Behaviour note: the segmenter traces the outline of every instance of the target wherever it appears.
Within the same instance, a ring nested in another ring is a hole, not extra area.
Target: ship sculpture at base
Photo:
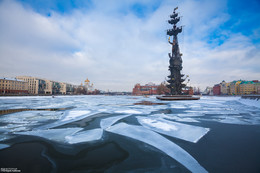
[[[169,64],[169,68],[170,74],[167,81],[168,82],[167,86],[170,90],[170,95],[166,96],[158,96],[157,99],[164,100],[197,100],[201,98],[189,95],[183,95],[183,90],[186,86],[183,82],[185,81],[184,76],[186,75],[182,74],[181,75],[182,65],[182,57],[181,59],[182,54],[180,52],[177,35],[182,32],[182,27],[177,27],[176,24],[180,21],[180,17],[178,17],[178,13],[176,13],[177,7],[174,10],[172,15],[170,15],[170,20],[168,20],[168,24],[174,25],[172,29],[167,30],[167,35],[169,35],[169,39],[168,41],[172,46],[172,53],[169,53],[169,59],[170,57]],[[172,43],[171,40],[171,36],[172,38]]]

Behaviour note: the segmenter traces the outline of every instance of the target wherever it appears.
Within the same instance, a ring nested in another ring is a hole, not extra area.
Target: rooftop
[[[24,82],[26,81],[15,79],[17,78],[12,78],[0,77],[0,79],[12,81],[17,81]]]

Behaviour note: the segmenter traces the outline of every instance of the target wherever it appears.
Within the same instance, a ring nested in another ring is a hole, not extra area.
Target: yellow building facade
[[[235,81],[228,83],[227,82],[228,94],[231,95],[243,95],[256,94],[260,94],[260,83],[257,81],[246,81],[238,80],[240,81]]]
[[[20,80],[22,80],[28,82],[28,90],[30,94],[39,94],[42,92],[39,92],[40,89],[39,85],[40,83],[40,79],[35,77],[27,76],[17,76],[16,78]]]
[[[0,78],[0,94],[24,94],[28,93],[28,82],[23,81],[15,78]]]
[[[241,95],[255,94],[257,93],[256,91],[256,87],[254,83],[255,82],[246,81],[241,83],[240,83],[239,87],[239,91],[238,94]]]

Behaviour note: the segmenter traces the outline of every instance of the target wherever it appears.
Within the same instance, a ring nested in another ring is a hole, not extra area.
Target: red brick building
[[[160,91],[158,91],[162,88],[160,88],[162,84],[160,85],[156,85],[153,83],[149,83],[145,85],[143,85],[143,86],[138,83],[138,85],[137,83],[133,89],[132,94],[133,95],[155,95],[166,94],[170,92],[168,91],[164,91],[166,90]],[[188,95],[193,95],[193,88],[191,87],[185,87],[184,89],[183,87],[183,91],[182,89],[183,94]],[[166,88],[167,88],[164,84],[163,86]]]
[[[214,84],[213,91],[213,95],[220,95],[221,93],[221,88],[220,84],[216,84],[215,86]]]
[[[143,86],[138,83],[138,85],[137,83],[133,89],[132,95],[156,95],[158,94],[157,89],[158,89],[158,85],[152,84],[154,83],[149,83]]]
[[[183,91],[182,89],[183,94],[188,95],[193,95],[194,93],[193,88],[191,87],[185,87],[184,89],[183,87]]]

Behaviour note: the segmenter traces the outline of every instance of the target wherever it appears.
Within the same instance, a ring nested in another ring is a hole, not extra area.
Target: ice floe
[[[27,108],[27,109],[34,108],[34,109],[41,108],[55,108],[66,107],[67,105],[71,105],[73,102],[71,100],[62,98],[63,97],[58,97],[54,99],[52,97],[48,96],[30,96],[26,97],[5,97],[5,99],[0,99],[0,109],[5,109],[11,107],[10,109],[14,109]]]
[[[129,125],[124,123],[120,123],[105,129],[108,131],[114,133],[132,138],[136,140],[138,140],[148,144],[162,151],[180,163],[192,172],[201,173],[207,172],[192,156],[183,149],[174,143],[160,135],[155,132],[152,131],[141,126],[131,125]]]
[[[44,125],[36,128],[34,129],[46,129],[53,128],[69,123],[77,121],[93,115],[97,113],[98,112],[93,112],[86,110],[75,110],[73,111],[65,111],[65,112],[61,119],[49,124]]]
[[[171,108],[180,109],[187,109],[187,106],[185,104],[181,104],[181,103],[176,104],[176,101],[175,104],[171,104],[171,106],[170,104]]]
[[[46,122],[52,122],[56,120],[58,120],[62,117],[62,113],[61,112],[49,111],[24,111],[22,112],[18,112],[1,116],[0,118],[0,122],[4,123],[7,125],[3,125],[0,129],[0,132],[4,130],[7,132],[14,132],[25,131],[29,131],[38,126],[40,126]]]
[[[36,136],[48,139],[49,140],[60,142],[65,142],[66,140],[66,136],[71,136],[78,132],[82,130],[84,128],[65,128],[61,129],[54,129],[40,130],[36,130],[24,132],[17,132],[13,134],[23,135]]]
[[[74,144],[78,143],[94,141],[99,140],[102,138],[103,133],[103,129],[98,128],[96,129],[89,130],[85,131],[82,131],[72,135],[65,136],[65,138],[66,142],[70,144]]]
[[[11,135],[5,134],[0,134],[0,141],[3,141],[13,138]]]
[[[195,143],[205,135],[206,135],[209,130],[210,129],[206,128],[190,125],[174,122],[166,120],[160,118],[156,118],[152,117],[151,118],[138,116],[137,118],[139,123],[143,126],[149,129],[166,135],[184,140]]]
[[[220,123],[232,124],[243,125],[256,125],[260,124],[260,116],[256,116],[249,114],[242,114],[244,115],[236,114],[231,114],[229,115],[223,115],[213,116],[207,119],[203,118],[200,120],[211,121],[216,121]]]
[[[10,145],[6,144],[0,144],[0,150],[10,147]]]
[[[223,117],[225,116],[220,116],[219,118],[219,122],[223,123],[232,124],[238,124],[243,125],[254,124],[249,121],[245,120],[244,120],[239,117],[233,116],[227,116]]]
[[[119,113],[132,114],[142,114],[142,112],[135,110],[130,109],[128,110],[121,110],[115,111],[115,113]]]
[[[10,123],[21,124],[25,124],[29,123],[30,124],[34,124],[40,122],[42,122],[50,120],[60,119],[62,115],[62,113],[61,112],[51,111],[21,111],[23,112],[18,112],[1,116],[0,119],[1,122]]]
[[[104,129],[108,128],[109,127],[121,119],[125,118],[131,115],[120,115],[122,116],[117,116],[106,118],[101,120],[100,125],[101,128]]]
[[[180,117],[178,113],[177,115],[171,114],[165,114],[161,113],[163,114],[152,114],[151,117],[159,118],[157,117],[165,119],[172,120],[180,122],[200,122],[194,119],[195,118],[184,117]]]
[[[77,111],[68,111],[66,112],[64,118],[60,121],[67,121],[77,119],[80,117],[90,113],[90,111],[83,110],[79,110]]]

